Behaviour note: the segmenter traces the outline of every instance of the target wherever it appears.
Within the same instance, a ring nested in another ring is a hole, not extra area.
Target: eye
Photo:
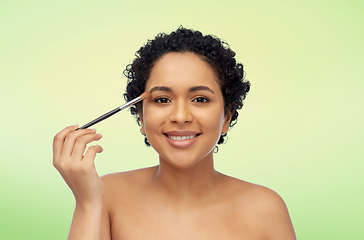
[[[194,102],[202,103],[209,102],[209,99],[204,97],[195,97],[197,98],[193,99],[193,103]]]
[[[161,103],[167,103],[171,102],[168,98],[162,97],[158,97],[160,98],[156,98],[154,101],[154,102]]]

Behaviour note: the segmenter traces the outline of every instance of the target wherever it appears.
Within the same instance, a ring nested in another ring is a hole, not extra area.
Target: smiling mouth
[[[180,141],[182,141],[194,138],[200,135],[200,134],[191,135],[181,136],[177,136],[169,135],[165,134],[167,137],[173,140]]]

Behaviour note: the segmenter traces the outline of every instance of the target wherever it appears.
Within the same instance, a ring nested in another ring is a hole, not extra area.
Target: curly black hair
[[[123,73],[128,79],[126,90],[124,94],[124,100],[129,101],[141,95],[145,90],[146,83],[149,78],[150,72],[155,63],[165,54],[171,52],[191,52],[199,56],[211,66],[216,72],[224,100],[224,108],[225,114],[230,113],[232,116],[229,126],[232,127],[237,123],[238,113],[237,111],[243,107],[243,101],[250,89],[250,81],[244,81],[245,73],[242,64],[235,61],[235,52],[231,50],[227,43],[212,35],[203,35],[201,32],[180,27],[176,30],[169,34],[161,33],[156,36],[153,40],[148,40],[146,44],[135,53],[136,57],[132,63],[127,66]],[[138,103],[137,105],[130,108],[131,114],[136,117],[138,125],[140,126],[139,110],[142,112],[142,104]],[[221,135],[218,144],[222,144],[227,133]],[[145,136],[145,144],[150,147],[150,144]]]

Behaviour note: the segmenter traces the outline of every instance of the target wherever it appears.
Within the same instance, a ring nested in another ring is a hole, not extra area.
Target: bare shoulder
[[[283,200],[278,193],[266,187],[259,185],[243,181],[242,180],[240,184],[241,189],[237,193],[237,199],[245,201],[243,202],[248,202],[251,207],[256,207],[262,209],[273,211],[277,211],[286,209],[286,206]]]
[[[102,239],[111,239],[112,233],[109,229],[118,229],[121,224],[120,217],[129,217],[128,209],[133,209],[143,197],[146,186],[156,167],[152,168],[147,168],[124,172],[119,172],[105,175],[101,177],[104,187],[104,196],[102,217],[101,226],[101,231]],[[124,214],[114,214],[120,212]],[[116,225],[116,227],[111,227]]]
[[[229,177],[230,187],[235,210],[239,212],[239,219],[244,225],[248,221],[250,225],[255,225],[251,227],[259,229],[264,234],[267,239],[287,239],[291,240],[296,239],[294,231],[287,207],[285,203],[278,193],[266,187]]]
[[[105,191],[105,195],[106,199],[110,199],[117,198],[118,195],[123,194],[123,198],[126,199],[127,195],[131,196],[141,190],[145,189],[146,185],[150,183],[150,180],[155,171],[156,167],[151,167],[129,171],[123,172],[119,172],[103,175],[101,178],[104,184]]]

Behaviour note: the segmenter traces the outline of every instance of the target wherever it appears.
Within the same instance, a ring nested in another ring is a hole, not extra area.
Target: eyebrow
[[[206,86],[195,86],[190,88],[189,88],[188,92],[193,92],[203,90],[209,91],[213,93],[214,93],[214,91],[208,87]],[[169,92],[173,92],[171,88],[170,87],[162,86],[156,86],[152,88],[151,88],[149,92],[151,93],[155,91],[162,91]]]

